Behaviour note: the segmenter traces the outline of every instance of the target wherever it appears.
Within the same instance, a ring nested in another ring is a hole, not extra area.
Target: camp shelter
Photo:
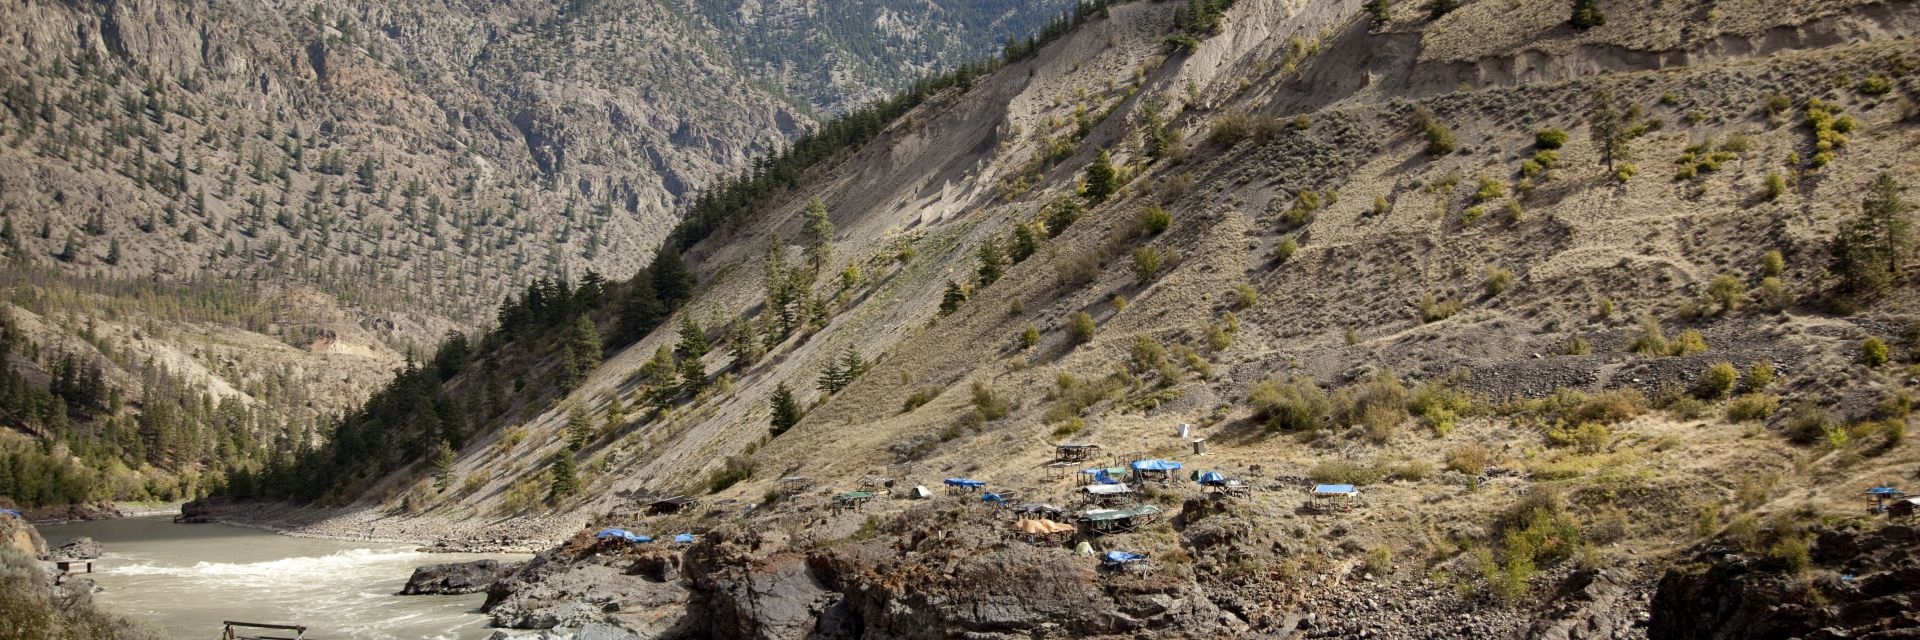
[[[670,514],[693,508],[698,505],[698,499],[684,495],[678,495],[672,497],[652,502],[648,508],[648,514]]]
[[[874,493],[866,491],[852,491],[838,494],[834,496],[833,507],[835,511],[846,509],[856,509],[863,505],[874,497]]]
[[[672,542],[677,545],[692,544],[696,539],[694,535],[690,533],[679,533],[672,537]]]
[[[987,484],[983,481],[963,478],[948,478],[942,481],[949,494],[956,493],[964,493],[978,491]]]
[[[1082,488],[1088,503],[1110,506],[1118,506],[1124,503],[1133,491],[1129,486],[1122,484],[1094,484]]]
[[[1123,481],[1119,480],[1127,474],[1127,467],[1095,467],[1080,471],[1079,474],[1083,481],[1101,484],[1118,484]]]
[[[1029,542],[1047,542],[1064,541],[1072,536],[1078,529],[1073,525],[1045,519],[1033,519],[1023,518],[1013,522],[1012,529],[1016,534],[1026,536]]]
[[[647,536],[637,534],[625,529],[617,528],[608,528],[597,533],[593,536],[597,539],[605,540],[610,539],[619,540],[630,543],[647,543],[652,542],[652,538]]]
[[[1312,499],[1308,506],[1315,510],[1321,511],[1346,510],[1357,506],[1359,494],[1357,488],[1350,484],[1319,484],[1314,486],[1311,492]]]
[[[909,491],[909,497],[912,499],[924,499],[932,497],[932,494],[930,490],[924,486],[917,485]]]
[[[1045,519],[1064,522],[1068,520],[1066,512],[1058,507],[1050,504],[1040,503],[1028,503],[1018,507],[1013,511],[1023,517]]]
[[[1094,509],[1082,513],[1082,520],[1088,523],[1089,530],[1098,533],[1114,533],[1132,531],[1135,527],[1154,522],[1158,517],[1160,510],[1156,505],[1141,505],[1124,509]]]
[[[1100,445],[1085,443],[1061,443],[1056,445],[1056,458],[1061,461],[1070,462],[1078,462],[1088,460],[1101,449]]]
[[[1137,481],[1151,481],[1166,482],[1175,478],[1174,472],[1178,471],[1183,468],[1182,463],[1175,461],[1155,459],[1133,461],[1130,465]]]

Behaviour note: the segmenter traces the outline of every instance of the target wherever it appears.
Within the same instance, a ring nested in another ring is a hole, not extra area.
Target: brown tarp
[[[1076,527],[1072,525],[1044,519],[1019,519],[1014,524],[1014,529],[1020,533],[1032,535],[1045,535],[1075,531]]]

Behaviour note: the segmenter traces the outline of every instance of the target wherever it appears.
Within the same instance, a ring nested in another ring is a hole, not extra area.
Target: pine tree
[[[443,491],[451,485],[454,475],[455,452],[449,443],[443,439],[439,444],[436,454],[432,461],[434,472],[434,485],[436,490]]]
[[[109,251],[104,261],[109,265],[118,265],[121,258],[121,248],[118,238],[113,238],[110,241]]]
[[[957,282],[949,281],[939,309],[944,313],[950,313],[956,310],[969,299],[970,293],[965,286]]]
[[[802,419],[803,415],[800,407],[786,383],[782,381],[777,386],[770,401],[771,407],[771,422],[770,431],[773,436],[779,436],[794,426]]]
[[[1622,107],[1612,92],[1606,89],[1600,89],[1595,92],[1587,114],[1591,138],[1600,151],[1609,173],[1614,173],[1616,163],[1631,160],[1630,141],[1640,133],[1636,122],[1640,116],[1638,106]]]
[[[631,344],[641,339],[656,326],[664,315],[665,311],[654,290],[651,276],[643,271],[630,281],[626,297],[622,299],[619,312],[617,336],[619,345]]]
[[[735,318],[729,325],[726,333],[734,368],[744,369],[756,363],[764,354],[764,349],[758,336],[750,324],[744,318]]]
[[[576,492],[579,488],[579,481],[577,477],[577,467],[570,452],[562,451],[557,453],[552,468],[552,477],[549,498],[549,502],[556,502]]]
[[[980,245],[978,252],[979,264],[976,271],[977,280],[982,287],[990,286],[1003,275],[1004,258],[997,244],[991,238]]]
[[[654,291],[665,308],[674,309],[692,294],[695,284],[695,276],[687,269],[680,252],[663,249],[656,256],[647,269],[652,278]]]
[[[681,358],[689,360],[698,360],[704,357],[710,349],[709,342],[704,331],[690,312],[682,315],[679,330],[679,342],[676,348],[676,352]]]
[[[596,326],[587,314],[581,313],[577,317],[573,326],[566,339],[563,356],[563,372],[562,387],[569,390],[577,387],[593,369],[600,364],[602,353],[602,346]]]
[[[1091,201],[1095,203],[1103,202],[1118,189],[1118,178],[1108,150],[1102,149],[1098,154],[1094,162],[1086,168],[1086,182],[1083,194]]]
[[[1026,223],[1017,223],[1011,231],[1008,254],[1012,262],[1018,264],[1037,252],[1039,240],[1032,224]]]
[[[579,451],[592,441],[594,434],[593,425],[586,411],[576,404],[569,409],[566,433],[568,449],[572,451]]]
[[[1862,203],[1862,214],[1844,224],[1830,246],[1830,269],[1839,279],[1840,294],[1870,300],[1879,296],[1899,274],[1901,258],[1913,249],[1914,240],[1906,205],[1900,196],[1901,186],[1888,174],[1881,174],[1869,188],[1869,195]]]
[[[833,239],[835,230],[825,206],[817,197],[811,199],[804,212],[805,222],[804,230],[807,243],[807,256],[810,267],[816,274],[831,261]]]

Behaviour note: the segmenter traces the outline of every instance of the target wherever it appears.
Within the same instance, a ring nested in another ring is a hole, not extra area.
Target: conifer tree
[[[982,287],[989,286],[1003,275],[1004,258],[997,244],[991,238],[980,245],[978,252],[979,264],[976,271],[978,281]]]
[[[817,197],[811,199],[804,212],[805,220],[804,230],[807,243],[807,256],[810,267],[816,274],[831,261],[833,239],[835,230],[825,206]]]
[[[1098,154],[1094,162],[1086,168],[1086,182],[1083,194],[1092,202],[1099,203],[1105,200],[1118,189],[1118,178],[1108,150],[1102,149]]]
[[[779,436],[797,424],[803,416],[801,409],[787,384],[783,381],[777,385],[770,401],[771,407],[771,422],[770,431],[773,436]]]
[[[436,490],[443,491],[452,483],[454,473],[455,453],[450,444],[444,438],[439,444],[436,454],[432,462],[434,470],[434,485]]]
[[[594,433],[592,423],[586,411],[576,404],[569,409],[566,433],[568,449],[572,451],[582,450],[593,438]]]
[[[570,452],[564,450],[557,453],[552,468],[552,476],[549,497],[549,502],[557,502],[579,490],[579,481],[577,477],[577,467]]]
[[[563,373],[562,384],[565,389],[574,389],[600,363],[602,347],[596,326],[587,314],[580,313],[566,339],[563,356]]]
[[[949,281],[939,309],[944,313],[950,313],[956,310],[969,299],[970,292],[960,282]]]
[[[711,348],[705,333],[690,312],[682,315],[679,331],[679,342],[676,348],[676,352],[681,358],[689,360],[698,360],[704,357]]]

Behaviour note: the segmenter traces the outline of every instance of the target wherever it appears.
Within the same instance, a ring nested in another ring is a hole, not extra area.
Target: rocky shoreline
[[[585,525],[585,518],[555,515],[500,519],[473,518],[457,519],[426,515],[392,514],[374,508],[352,507],[332,509],[301,507],[275,503],[211,504],[191,503],[182,510],[182,515],[203,521],[259,529],[294,537],[416,545],[425,553],[536,553],[558,544]]]
[[[183,503],[160,503],[100,502],[84,504],[72,504],[23,510],[22,517],[30,523],[38,525],[63,524],[73,522],[103,520],[131,517],[175,514],[180,513]]]

